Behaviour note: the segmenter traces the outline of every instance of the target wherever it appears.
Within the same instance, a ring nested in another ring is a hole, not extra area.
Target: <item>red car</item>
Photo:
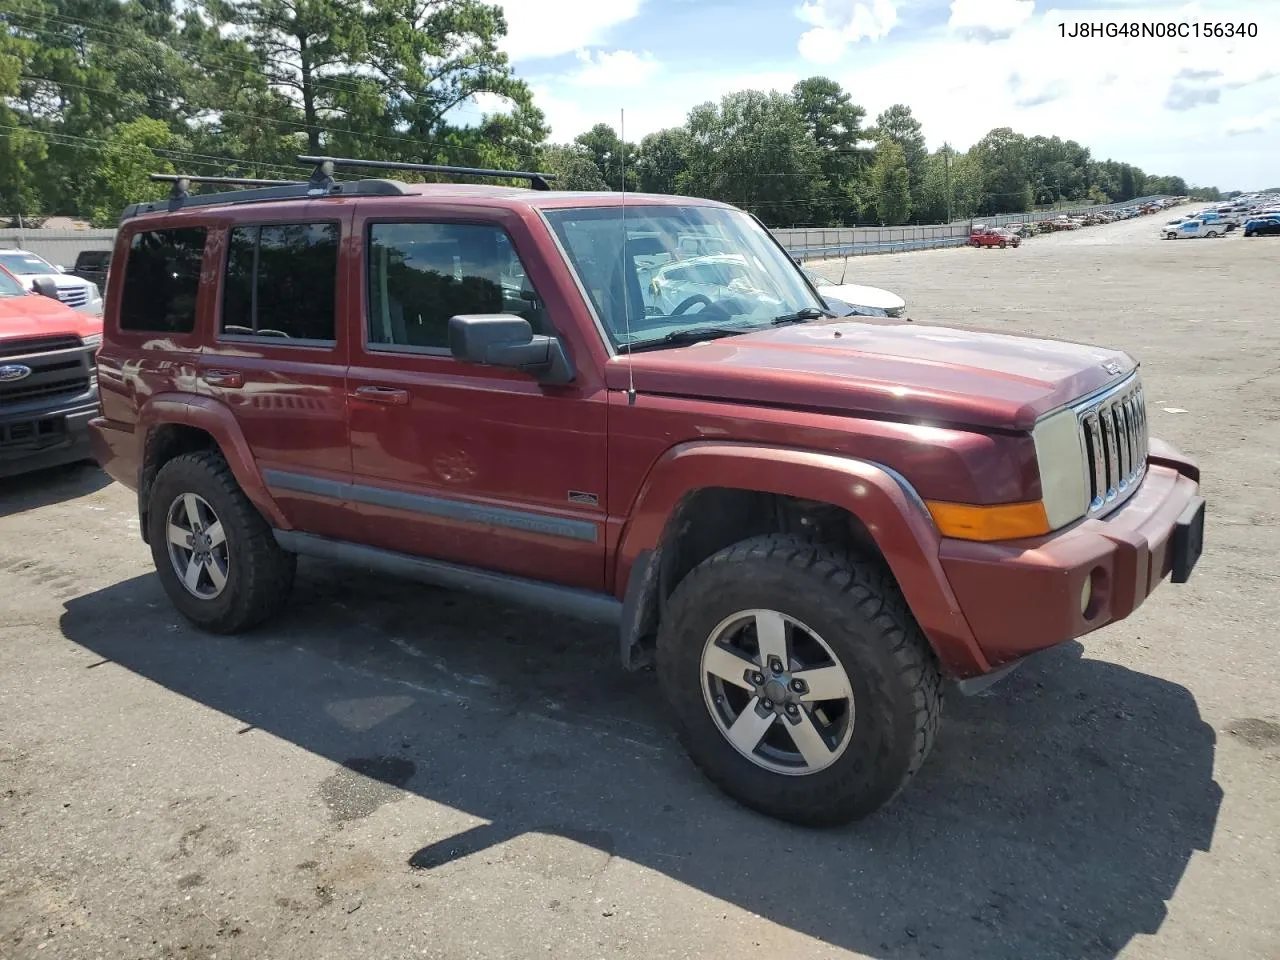
[[[300,158],[318,164],[311,180],[193,197],[180,180],[170,200],[132,206],[121,221],[109,279],[94,450],[112,477],[138,491],[141,527],[166,592],[186,618],[212,632],[246,631],[285,606],[299,554],[327,557],[612,625],[626,667],[656,663],[659,691],[689,753],[714,782],[746,805],[793,822],[828,825],[864,816],[891,800],[919,768],[938,730],[944,678],[968,692],[990,683],[1028,656],[1128,616],[1166,579],[1186,581],[1202,550],[1203,510],[1197,465],[1149,434],[1138,362],[1121,351],[880,318],[839,317],[759,220],[729,205],[687,197],[556,192],[540,173],[509,173],[535,187],[332,179],[333,160]],[[649,279],[686,249],[718,251],[663,286],[660,302]],[[426,168],[458,177],[495,172]]]
[[[63,305],[50,281],[36,281],[37,292],[29,292],[17,278],[0,266],[0,478],[54,466],[93,459],[89,443],[88,422],[99,413],[95,354],[101,339],[102,319]]]
[[[971,231],[969,239],[969,245],[975,247],[995,247],[1004,248],[1008,246],[1016,247],[1020,246],[1021,238],[1010,232],[1005,230],[980,226],[974,226]]]

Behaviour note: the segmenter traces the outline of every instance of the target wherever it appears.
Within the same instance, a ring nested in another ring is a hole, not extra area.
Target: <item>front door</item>
[[[517,313],[530,321],[536,334],[557,332],[518,253],[519,243],[530,244],[521,221],[464,222],[364,218],[358,209],[355,222],[363,240],[364,256],[354,271],[365,323],[351,324],[348,393],[353,480],[350,497],[364,518],[364,542],[394,550],[589,589],[604,588],[606,476],[606,405],[604,389],[582,382],[546,387],[522,372],[458,362],[448,351],[448,320],[458,314]]]

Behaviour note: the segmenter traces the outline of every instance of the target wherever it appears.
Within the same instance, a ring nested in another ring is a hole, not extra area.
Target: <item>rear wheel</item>
[[[1215,231],[1209,231],[1204,235],[1208,238],[1216,238],[1219,234]]]
[[[264,621],[284,604],[292,586],[297,558],[279,547],[268,524],[241,490],[224,458],[216,451],[199,451],[172,459],[161,468],[152,486],[147,513],[149,540],[158,575],[171,601],[186,618],[203,629],[218,633],[237,633]]]
[[[716,785],[746,806],[785,821],[814,826],[834,825],[866,817],[893,799],[913,777],[932,746],[941,709],[941,677],[935,658],[886,569],[836,549],[789,536],[769,534],[724,549],[695,568],[674,590],[658,636],[658,671],[681,740],[695,762]]]

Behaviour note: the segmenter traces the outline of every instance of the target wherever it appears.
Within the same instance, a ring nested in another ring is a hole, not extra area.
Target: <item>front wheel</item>
[[[658,638],[658,670],[679,736],[694,761],[714,783],[745,806],[779,819],[808,826],[832,826],[864,818],[891,801],[915,775],[933,744],[941,709],[941,675],[935,657],[887,570],[835,548],[788,536],[769,534],[725,548],[695,568],[674,590]]]
[[[1218,233],[1214,231],[1210,231],[1205,234],[1206,238],[1216,238],[1218,235]]]

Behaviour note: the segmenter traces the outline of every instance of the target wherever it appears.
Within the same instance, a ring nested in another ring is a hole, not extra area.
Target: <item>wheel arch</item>
[[[140,411],[139,423],[143,436],[137,495],[140,527],[144,542],[148,542],[148,503],[151,489],[156,476],[165,463],[184,454],[206,449],[217,449],[227,462],[237,482],[248,498],[273,527],[289,529],[283,515],[268,492],[252,454],[231,410],[221,403],[210,398],[172,394],[153,397]]]
[[[790,532],[837,540],[870,561],[884,564],[902,591],[910,609],[947,672],[959,678],[983,674],[990,669],[960,609],[938,559],[940,538],[919,496],[902,476],[884,465],[849,457],[785,448],[697,440],[674,448],[655,464],[640,491],[614,556],[615,592],[623,602],[620,640],[623,663],[633,669],[648,663],[652,638],[665,611],[666,599],[689,570],[724,546],[763,533]]]

